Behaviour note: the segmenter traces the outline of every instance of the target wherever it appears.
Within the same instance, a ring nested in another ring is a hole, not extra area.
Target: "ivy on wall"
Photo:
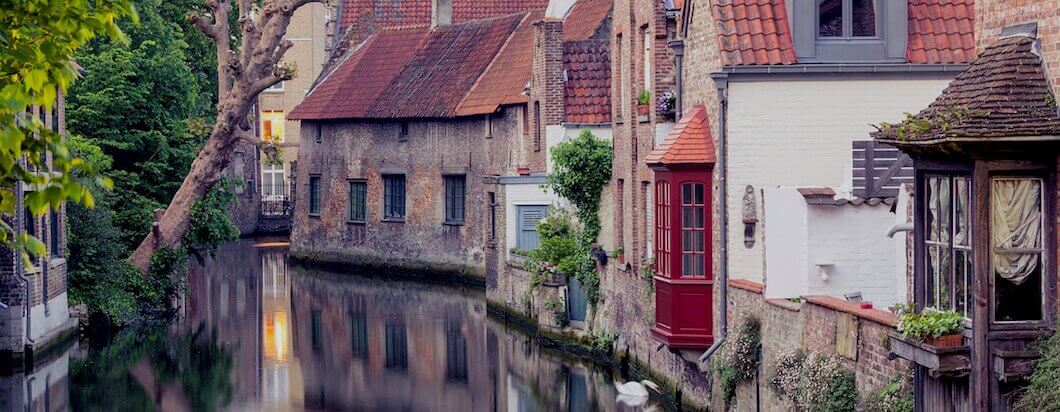
[[[558,144],[550,151],[554,169],[549,175],[546,187],[570,202],[574,206],[580,229],[576,239],[576,250],[565,264],[564,273],[579,280],[591,304],[595,305],[600,296],[599,289],[600,282],[595,263],[590,254],[591,245],[595,242],[601,228],[598,210],[603,188],[611,181],[612,163],[612,148],[610,143],[593,135],[587,128],[577,137]]]

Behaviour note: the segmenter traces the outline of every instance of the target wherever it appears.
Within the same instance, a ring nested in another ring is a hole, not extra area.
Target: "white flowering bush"
[[[837,357],[813,353],[807,354],[801,351],[795,351],[778,356],[773,378],[771,382],[775,390],[779,395],[792,401],[797,409],[803,411],[855,411],[858,400],[858,395],[854,381],[854,373],[844,366]]]
[[[760,363],[758,352],[760,341],[760,323],[758,319],[753,317],[747,317],[741,321],[740,326],[734,335],[721,350],[713,361],[712,368],[718,375],[719,385],[725,398],[725,403],[729,404],[735,395],[735,391],[738,384],[752,379]]]

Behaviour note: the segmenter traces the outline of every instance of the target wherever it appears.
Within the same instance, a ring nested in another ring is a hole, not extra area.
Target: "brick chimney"
[[[565,83],[563,69],[563,23],[561,19],[546,18],[535,22],[534,42],[532,54],[532,73],[530,85],[529,107],[530,129],[531,168],[533,172],[545,171],[546,153],[545,149],[547,137],[546,126],[562,124],[564,116],[564,93]]]
[[[453,9],[452,0],[432,0],[432,27],[444,26],[452,24],[452,19]]]

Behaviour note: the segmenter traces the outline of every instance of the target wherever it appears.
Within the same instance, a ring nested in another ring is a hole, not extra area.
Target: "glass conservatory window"
[[[927,175],[925,185],[926,190],[925,213],[925,245],[924,264],[925,306],[954,311],[970,318],[972,313],[971,297],[972,275],[971,229],[970,222],[970,178],[962,176]]]
[[[991,242],[991,270],[994,275],[994,320],[1001,322],[1042,320],[1043,248],[1043,213],[1042,180],[1034,178],[994,178],[991,182],[990,214]]]

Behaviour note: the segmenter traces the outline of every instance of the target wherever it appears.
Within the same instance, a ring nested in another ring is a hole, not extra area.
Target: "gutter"
[[[36,340],[31,335],[32,325],[31,306],[31,296],[29,279],[25,276],[25,272],[20,254],[17,250],[14,257],[15,261],[15,272],[19,279],[24,284],[25,298],[24,304],[25,310],[25,326],[24,337],[30,344],[35,344]],[[17,232],[24,232],[25,224],[23,220],[24,214],[24,182],[18,181],[16,184],[16,198],[15,227]],[[23,166],[25,166],[24,160],[22,160]]]
[[[727,155],[726,132],[727,95],[728,77],[727,73],[717,73],[711,76],[716,84],[719,105],[718,116],[719,131],[718,140],[718,187],[720,216],[719,269],[721,308],[719,312],[720,330],[720,335],[715,341],[699,358],[701,365],[709,360],[712,355],[718,350],[727,338],[728,328],[727,321],[728,315],[728,214],[727,191]]]
[[[727,66],[722,68],[721,73],[726,74],[803,74],[826,73],[832,74],[841,73],[958,73],[963,71],[969,66],[965,64],[912,64],[886,63],[876,64],[854,63],[826,64],[814,64],[779,65],[745,66]]]

